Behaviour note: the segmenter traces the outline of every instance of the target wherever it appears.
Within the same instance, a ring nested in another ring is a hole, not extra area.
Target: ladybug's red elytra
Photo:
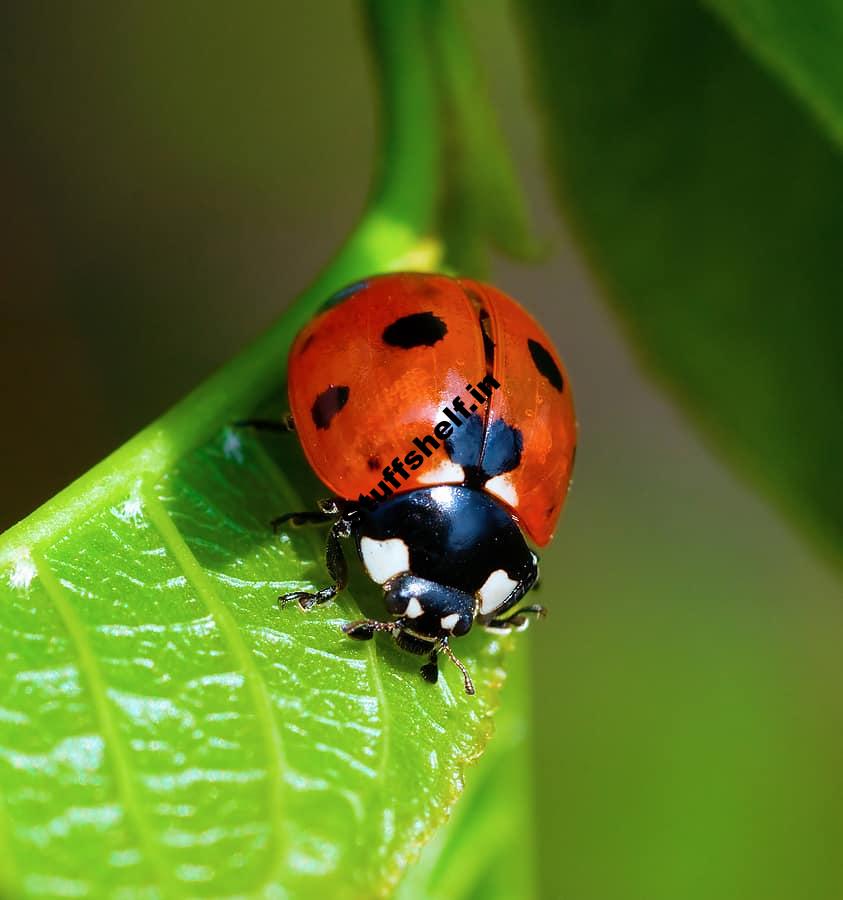
[[[462,670],[467,694],[475,693],[471,678],[450,647],[451,638],[466,634],[475,622],[491,630],[525,627],[527,614],[544,614],[542,606],[517,606],[538,578],[538,558],[525,542],[525,535],[540,547],[549,543],[570,483],[576,448],[576,422],[568,375],[547,334],[517,302],[489,284],[431,274],[404,273],[374,276],[337,292],[297,337],[290,352],[288,384],[292,421],[310,465],[333,494],[317,511],[282,515],[275,524],[330,523],[325,561],[334,583],[315,593],[296,591],[278,598],[282,605],[294,599],[304,610],[332,599],[345,587],[348,575],[341,540],[352,536],[366,573],[382,587],[387,621],[361,620],[342,626],[347,636],[366,641],[378,631],[390,632],[400,647],[428,658],[420,673],[431,683],[438,679],[437,655],[444,653]]]

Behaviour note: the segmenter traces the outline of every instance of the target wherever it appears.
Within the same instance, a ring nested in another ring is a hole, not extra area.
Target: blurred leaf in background
[[[750,53],[760,60],[779,78],[785,89],[793,91],[805,106],[815,114],[830,137],[843,146],[843,57],[839,51],[843,42],[843,9],[833,0],[813,0],[809,3],[795,4],[782,0],[707,0],[707,5],[728,24]]]
[[[841,33],[841,13],[826,3],[792,4],[724,1],[712,4],[739,27],[745,42],[736,40],[725,25],[695,3],[649,2],[643,6],[527,1],[524,12],[536,93],[540,100],[558,197],[599,277],[648,363],[749,473],[821,536],[839,555],[843,538],[843,397],[843,324],[841,246],[843,242],[843,160],[839,143],[843,84],[843,55],[829,36]],[[776,60],[772,73],[746,47],[765,61]]]
[[[570,363],[578,384],[583,436],[564,545],[548,561],[551,583],[565,583],[564,622],[536,635],[538,682],[566,686],[559,709],[538,725],[536,746],[543,859],[555,854],[560,864],[541,867],[544,896],[586,898],[825,898],[841,896],[843,876],[835,848],[843,836],[840,769],[843,594],[838,573],[825,571],[746,489],[722,470],[660,404],[647,399],[631,367],[618,366],[616,354],[589,341]],[[837,561],[842,533],[843,378],[840,242],[843,237],[843,180],[834,97],[840,93],[839,14],[830,4],[713,3],[717,13],[693,3],[597,4],[527,0],[520,8],[531,80],[557,200],[637,356],[753,484],[758,484]]]

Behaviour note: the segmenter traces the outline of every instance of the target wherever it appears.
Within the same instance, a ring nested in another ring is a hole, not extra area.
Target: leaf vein
[[[163,504],[156,496],[150,492],[143,498],[147,514],[168,549],[181,567],[188,581],[211,614],[229,645],[245,677],[245,684],[251,696],[261,734],[267,749],[267,773],[269,780],[269,806],[271,830],[276,846],[263,884],[278,883],[284,857],[283,850],[286,840],[286,822],[283,814],[285,785],[284,772],[286,759],[280,730],[276,721],[268,685],[245,642],[235,619],[218,593],[214,582],[201,566]]]
[[[59,580],[37,550],[32,555],[38,577],[62,621],[77,652],[79,671],[88,688],[104,740],[106,751],[112,763],[117,790],[128,819],[132,822],[143,852],[154,871],[158,884],[170,887],[170,893],[176,893],[169,863],[165,860],[136,791],[131,772],[132,770],[108,694],[106,683],[83,624]]]
[[[380,670],[380,662],[375,640],[366,642],[367,656],[373,689],[378,706],[379,716],[382,722],[380,749],[380,753],[374,781],[385,797],[387,796],[384,783],[387,769],[391,727],[388,703]],[[303,501],[284,474],[272,459],[259,441],[252,441],[256,460],[272,483],[291,505],[301,505]],[[314,532],[309,531],[309,539],[318,557],[324,554],[324,549],[316,540]],[[346,590],[345,595],[356,611],[358,615],[362,615],[359,605],[350,590]]]

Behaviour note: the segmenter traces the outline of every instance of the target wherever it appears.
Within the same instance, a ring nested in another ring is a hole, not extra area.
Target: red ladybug
[[[488,284],[436,275],[411,273],[376,276],[349,286],[332,297],[296,339],[289,356],[289,398],[294,425],[310,465],[335,496],[314,512],[286,514],[276,522],[297,524],[330,522],[326,558],[333,584],[315,593],[298,591],[279,597],[282,605],[295,599],[305,610],[331,599],[346,586],[347,572],[341,540],[353,536],[366,573],[383,588],[388,621],[362,620],[342,627],[352,639],[370,640],[376,631],[389,631],[402,648],[429,658],[420,671],[429,682],[438,680],[437,655],[442,651],[462,670],[467,694],[475,692],[470,677],[449,646],[450,638],[467,633],[475,621],[488,628],[508,630],[526,625],[525,613],[544,614],[540,605],[515,608],[538,578],[538,558],[528,547],[522,531],[539,547],[549,543],[569,486],[576,449],[576,422],[568,376],[547,334],[517,302]]]

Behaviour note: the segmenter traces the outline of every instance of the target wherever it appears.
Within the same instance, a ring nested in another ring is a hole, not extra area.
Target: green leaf
[[[502,677],[500,645],[477,639],[462,651],[479,684],[477,703],[464,697],[458,671],[447,671],[438,691],[417,676],[418,663],[386,642],[355,644],[340,633],[340,623],[361,616],[358,590],[307,616],[274,606],[277,593],[325,582],[317,536],[297,533],[274,540],[266,525],[275,512],[302,507],[304,498],[290,486],[304,481],[304,465],[286,448],[283,471],[256,440],[228,432],[185,457],[175,469],[116,504],[97,511],[65,536],[31,550],[3,590],[2,636],[7,688],[2,726],[4,804],[12,822],[14,857],[26,864],[24,886],[30,893],[73,893],[74,889],[140,889],[154,885],[167,892],[238,893],[280,883],[291,896],[364,896],[382,892],[397,880],[404,862],[454,804],[466,762],[478,756],[489,736],[489,715]]]
[[[843,143],[843,7],[829,0],[814,0],[797,4],[779,0],[707,0],[709,6],[728,23],[750,51],[798,95],[838,144]]]
[[[530,760],[524,755],[525,723],[519,705],[527,690],[527,675],[524,657],[520,654],[510,660],[501,709],[495,717],[496,737],[481,759],[452,818],[423,853],[418,864],[408,872],[395,895],[395,900],[459,900],[466,897],[487,900],[508,900],[533,897],[534,845]]]
[[[843,537],[843,479],[837,461],[843,458],[843,376],[840,242],[843,231],[843,158],[810,113],[753,60],[714,17],[694,4],[652,0],[642,6],[529,1],[524,16],[558,198],[607,292],[642,349],[642,354],[739,464],[838,553]]]
[[[442,96],[443,166],[446,185],[441,216],[449,266],[464,273],[482,276],[488,271],[490,246],[522,259],[537,259],[542,248],[531,232],[528,208],[504,138],[488,98],[487,88],[477,65],[465,30],[461,25],[459,4],[452,0],[433,0],[430,5],[434,51]]]
[[[342,622],[377,612],[377,591],[357,579],[336,603],[306,614],[275,606],[278,593],[326,583],[321,533],[299,531],[273,536],[267,522],[281,511],[310,507],[321,492],[294,439],[265,442],[230,425],[265,403],[280,412],[285,353],[294,334],[332,290],[376,270],[437,267],[441,246],[430,237],[439,177],[438,95],[428,40],[429,16],[424,0],[400,4],[372,2],[370,22],[386,110],[385,163],[367,215],[331,266],[273,329],[164,416],[0,539],[0,652],[4,661],[0,715],[0,892],[5,896],[162,896],[371,897],[388,895],[460,796],[467,765],[481,755],[491,735],[509,641],[474,633],[459,643],[478,693],[466,698],[459,672],[448,666],[435,688],[418,677],[418,661],[385,641],[352,643],[338,629]],[[524,806],[497,810],[498,829],[492,836],[459,829],[460,846],[474,859],[462,886],[468,892],[523,829]],[[498,773],[523,751],[523,703],[504,719],[499,749],[491,759]],[[472,795],[495,808],[512,797],[480,777]]]

